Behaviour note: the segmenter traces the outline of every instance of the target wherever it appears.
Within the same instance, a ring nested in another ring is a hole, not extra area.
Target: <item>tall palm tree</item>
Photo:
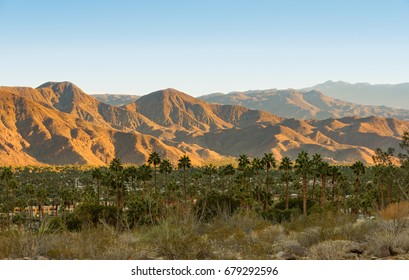
[[[311,172],[311,161],[309,157],[307,152],[303,150],[299,153],[294,166],[298,174],[302,175],[302,180],[303,200],[303,214],[306,215],[307,213],[307,196],[308,176]]]
[[[162,160],[159,166],[159,170],[161,174],[165,174],[165,186],[167,189],[168,183],[168,175],[172,172],[173,168],[173,167],[169,160],[167,159],[163,159],[165,160]]]
[[[100,168],[95,168],[93,169],[92,170],[92,178],[96,180],[97,186],[97,204],[101,203],[100,202],[100,191],[101,183],[103,176],[103,175]]]
[[[321,175],[319,171],[320,167],[320,164],[323,162],[322,157],[320,154],[316,153],[312,156],[311,161],[311,173],[313,177],[312,188],[312,192],[311,190],[310,196],[313,201],[315,200],[316,190],[315,192],[316,183],[316,179]]]
[[[34,186],[30,183],[23,185],[23,191],[26,202],[26,206],[28,207],[28,211],[29,215],[28,219],[26,219],[26,221],[28,220],[28,227],[30,230],[32,226],[33,210],[33,203],[35,191]]]
[[[146,164],[142,164],[138,169],[138,180],[141,180],[143,183],[143,191],[145,195],[146,189],[146,182],[150,180],[152,177],[152,170],[150,166]]]
[[[329,170],[329,174],[331,177],[331,183],[332,187],[331,196],[331,203],[334,208],[335,198],[335,184],[338,179],[341,175],[341,173],[339,169],[339,167],[332,165],[334,166],[330,166]]]
[[[183,169],[183,176],[184,194],[186,199],[187,194],[186,179],[186,169],[190,168],[192,165],[191,166],[191,161],[189,157],[190,156],[184,155],[178,161],[178,167],[179,169]]]
[[[149,155],[148,162],[148,163],[153,165],[154,167],[154,182],[155,190],[157,190],[157,179],[156,181],[157,165],[159,165],[161,163],[161,159],[158,153],[154,152],[153,152]]]
[[[282,159],[279,168],[280,171],[281,169],[284,173],[284,178],[286,187],[285,188],[285,209],[289,209],[289,182],[290,176],[289,172],[292,170],[293,166],[293,164],[289,157],[285,157],[283,158]]]
[[[384,186],[385,172],[384,166],[380,165],[381,164],[377,164],[373,166],[372,165],[371,169],[373,176],[373,181],[375,185],[377,188],[377,204],[378,210],[380,210],[384,208]]]
[[[325,207],[326,201],[326,192],[327,176],[330,175],[330,167],[328,163],[323,161],[319,164],[318,169],[318,173],[320,174],[321,178],[321,198],[320,203],[321,207]]]
[[[42,187],[36,189],[35,195],[37,203],[38,211],[40,219],[41,220],[43,219],[44,215],[43,206],[47,204],[48,200],[48,192],[47,188],[42,186]]]
[[[136,166],[132,165],[130,166],[128,166],[125,170],[126,176],[128,180],[130,180],[131,185],[130,186],[132,191],[135,191],[135,181],[137,181],[138,175],[138,168]]]
[[[250,163],[250,161],[247,155],[243,154],[239,155],[238,163],[239,161],[238,166],[239,170],[243,170],[248,167],[248,166]]]
[[[207,175],[209,176],[209,180],[210,192],[212,192],[213,188],[213,173],[214,175],[217,171],[216,167],[212,164],[210,164],[205,166],[203,171],[205,175]]]
[[[337,212],[339,212],[341,208],[340,206],[341,202],[341,193],[343,197],[343,210],[345,214],[346,212],[346,192],[350,185],[349,181],[346,175],[342,173],[341,172],[338,178],[337,205]]]
[[[13,174],[11,166],[9,167],[4,166],[0,176],[0,178],[5,188],[5,201],[8,205],[7,210],[7,212],[11,211],[11,219],[10,224],[13,220],[14,206],[12,202],[11,194],[12,190],[13,181]]]
[[[263,166],[264,166],[266,173],[266,178],[265,182],[266,186],[266,193],[264,201],[264,210],[268,209],[267,208],[268,203],[268,199],[270,191],[269,172],[271,168],[276,168],[276,160],[272,153],[265,153],[262,159],[261,160]]]
[[[123,208],[123,184],[122,179],[123,171],[123,167],[122,163],[120,159],[115,157],[110,163],[109,169],[111,172],[113,176],[115,189],[116,191],[116,197],[117,217],[117,227],[119,227],[119,219],[120,213]]]
[[[223,176],[227,176],[229,177],[228,182],[229,180],[229,189],[231,189],[231,178],[235,173],[235,169],[232,164],[227,164],[229,165],[224,166],[221,171],[222,171]]]
[[[357,214],[358,214],[359,210],[359,177],[360,175],[365,173],[365,168],[364,164],[360,161],[356,161],[355,163],[350,166],[350,167],[353,171],[355,175],[355,206],[354,213]]]
[[[392,184],[393,179],[387,177],[392,175],[394,170],[393,161],[394,148],[388,148],[387,152],[382,150],[383,149],[377,148],[375,151],[375,155],[371,156],[375,164],[375,166],[377,166],[381,169],[384,174],[383,174],[382,178],[385,178],[389,183],[387,184],[386,193],[386,202],[387,206],[390,203],[391,199],[392,188],[393,182]]]

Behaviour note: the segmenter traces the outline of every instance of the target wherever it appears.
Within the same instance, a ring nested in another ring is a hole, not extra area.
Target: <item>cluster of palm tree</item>
[[[194,167],[188,155],[182,156],[174,166],[169,159],[163,158],[155,151],[150,154],[146,163],[139,165],[124,165],[119,158],[114,158],[108,166],[91,168],[78,166],[48,167],[3,167],[0,172],[0,202],[2,221],[11,222],[16,221],[15,209],[30,209],[25,213],[26,223],[31,223],[33,206],[38,208],[40,214],[43,205],[52,205],[56,215],[66,216],[68,209],[73,209],[78,205],[96,205],[115,208],[117,218],[131,211],[138,220],[137,215],[148,215],[151,223],[164,215],[164,209],[195,204],[198,200],[204,200],[207,207],[212,203],[219,203],[210,200],[208,195],[221,195],[233,198],[240,202],[239,211],[255,211],[262,214],[280,208],[284,211],[299,209],[300,214],[306,215],[311,211],[330,209],[356,214],[377,211],[396,201],[409,199],[409,166],[408,162],[409,146],[409,134],[405,133],[401,145],[402,150],[407,153],[400,154],[401,165],[394,164],[395,157],[393,148],[386,151],[378,149],[373,157],[374,165],[366,166],[359,160],[350,165],[331,165],[318,154],[310,155],[305,151],[301,151],[293,162],[289,157],[284,157],[278,162],[271,152],[260,158],[243,154],[238,157],[237,165],[233,163],[220,166],[209,164],[199,167]],[[181,209],[192,209],[190,206]]]

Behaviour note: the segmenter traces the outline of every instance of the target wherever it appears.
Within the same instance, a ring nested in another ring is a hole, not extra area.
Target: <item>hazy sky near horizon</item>
[[[88,93],[146,94],[159,89],[173,87],[195,96],[216,92],[228,92],[236,90],[279,88],[300,88],[331,80],[341,80],[350,82],[395,83],[409,82],[409,0],[342,0],[336,1],[313,0],[309,1],[293,0],[284,1],[240,0],[216,0],[196,1],[192,0],[108,1],[86,1],[82,0],[58,1],[0,0],[0,85],[35,87],[47,81],[71,81]]]

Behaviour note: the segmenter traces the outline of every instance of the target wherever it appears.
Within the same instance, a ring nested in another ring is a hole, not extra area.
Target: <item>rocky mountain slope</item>
[[[19,87],[0,87],[0,165],[9,164],[17,165],[36,164],[106,164],[115,156],[128,163],[144,163],[151,151],[157,151],[162,157],[166,157],[175,163],[180,156],[187,154],[196,165],[208,162],[222,162],[242,154],[259,157],[268,152],[272,152],[279,159],[283,156],[289,156],[294,159],[301,150],[306,150],[310,153],[320,152],[328,161],[335,163],[349,163],[358,160],[370,163],[375,149],[393,147],[398,149],[402,133],[409,130],[409,122],[390,118],[370,117],[363,118],[349,117],[320,120],[302,120],[283,118],[265,111],[249,109],[243,106],[211,104],[173,89],[160,90],[142,97],[130,104],[120,107],[107,104],[99,101],[69,82],[58,83],[48,82],[35,89]]]

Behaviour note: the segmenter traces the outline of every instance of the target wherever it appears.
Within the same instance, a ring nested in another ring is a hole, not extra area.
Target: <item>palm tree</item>
[[[341,207],[340,208],[341,199],[340,197],[342,193],[343,199],[343,210],[345,214],[346,212],[346,193],[349,186],[349,181],[346,175],[342,173],[340,173],[340,175],[338,179],[338,185],[337,200],[337,212],[339,212]]]
[[[380,210],[384,208],[384,185],[383,187],[385,176],[385,171],[384,167],[379,164],[377,164],[371,167],[371,168],[373,175],[373,181],[375,185],[376,187],[377,185],[377,202],[378,210]]]
[[[325,207],[326,199],[326,191],[327,175],[331,174],[330,173],[330,167],[328,163],[323,161],[319,164],[318,169],[318,173],[320,174],[321,178],[321,199],[320,201],[321,207]]]
[[[160,164],[159,166],[159,170],[161,174],[165,174],[165,185],[167,188],[168,184],[168,174],[172,173],[173,167],[169,160],[168,159],[164,159]]]
[[[135,189],[134,184],[138,177],[138,168],[135,166],[133,165],[128,167],[125,169],[126,177],[131,180],[130,181],[131,185],[130,186],[132,191],[136,190]]]
[[[26,202],[26,207],[27,205],[29,212],[28,223],[28,227],[30,230],[32,226],[33,210],[33,203],[35,191],[34,187],[32,184],[28,183],[23,185],[23,192]]]
[[[9,206],[7,210],[7,211],[11,211],[11,221],[13,220],[14,206],[12,202],[11,193],[12,186],[14,182],[12,181],[13,177],[13,174],[11,166],[9,167],[4,166],[0,176],[1,181],[2,181],[5,188],[5,193],[6,191],[5,197],[5,201]]]
[[[148,162],[148,163],[153,165],[154,167],[154,182],[155,190],[157,190],[157,180],[156,182],[157,165],[159,165],[161,163],[161,159],[158,153],[154,152],[153,152],[149,155]]]
[[[268,202],[268,197],[270,192],[269,183],[269,172],[271,168],[275,168],[276,166],[276,160],[273,155],[272,153],[265,153],[262,159],[261,158],[261,162],[265,169],[266,173],[266,193],[264,203],[264,210],[268,209],[267,208]]]
[[[115,157],[110,163],[109,170],[112,172],[116,191],[116,196],[117,216],[117,227],[119,227],[119,218],[121,209],[123,209],[123,181],[122,183],[123,168],[122,163],[120,159]]]
[[[231,176],[235,174],[235,170],[232,164],[229,164],[225,166],[221,169],[221,173],[225,176],[229,176],[229,189],[231,189]]]
[[[357,214],[358,214],[359,210],[359,177],[360,175],[365,173],[365,169],[364,164],[360,161],[356,161],[355,163],[350,166],[350,167],[353,171],[355,175],[355,206],[354,213]]]
[[[47,204],[48,200],[48,192],[46,188],[45,187],[41,187],[36,189],[35,196],[37,201],[38,211],[40,219],[41,220],[42,220],[44,215],[43,206]]]
[[[256,187],[257,195],[257,201],[260,202],[261,200],[261,190],[259,180],[258,181],[259,175],[259,171],[263,169],[263,165],[261,160],[259,158],[255,157],[256,158],[253,158],[250,164],[250,168],[247,168],[246,172],[250,179],[254,174],[256,180],[253,185],[257,186]]]
[[[335,184],[338,179],[341,175],[341,173],[338,167],[336,166],[330,166],[329,173],[329,174],[331,177],[332,190],[331,201],[333,207],[334,207],[335,199]]]
[[[190,156],[184,155],[178,161],[178,167],[179,169],[183,169],[183,179],[184,191],[185,199],[187,194],[186,179],[186,169],[191,167],[191,161],[189,157]]]
[[[101,203],[100,202],[100,190],[101,182],[103,175],[100,168],[94,168],[92,171],[92,178],[96,180],[97,186],[97,204]]]
[[[303,196],[303,214],[306,215],[307,213],[307,188],[308,182],[307,180],[308,176],[311,172],[311,160],[310,160],[307,152],[303,150],[301,153],[299,153],[294,166],[297,171],[297,173],[301,175],[302,176]]]
[[[144,194],[146,191],[146,182],[150,180],[152,177],[152,170],[150,166],[146,164],[142,164],[138,169],[138,180],[140,180],[143,182],[143,186]]]
[[[312,190],[310,194],[311,199],[314,201],[315,199],[316,192],[315,190],[317,176],[318,177],[320,176],[319,167],[320,169],[320,164],[323,162],[322,159],[321,155],[317,153],[316,153],[312,156],[311,163],[311,173],[313,177]]]
[[[213,184],[212,180],[213,174],[217,172],[217,171],[216,167],[212,164],[208,164],[210,165],[206,165],[203,170],[204,174],[209,176],[210,188],[210,192],[212,192],[213,188]]]
[[[387,179],[385,178],[393,174],[393,171],[394,167],[392,161],[394,152],[394,148],[388,148],[387,152],[382,150],[383,149],[377,148],[375,151],[375,155],[371,156],[375,164],[375,166],[378,166],[384,174],[381,176],[390,182],[387,184],[386,193],[386,202],[387,206],[390,203],[391,199],[392,188],[393,182],[392,184],[393,179],[389,178]]]
[[[238,167],[239,170],[243,170],[248,167],[248,166],[250,163],[250,161],[247,155],[243,154],[242,153],[239,157],[238,162],[239,162]]]
[[[285,188],[285,209],[289,209],[289,178],[290,180],[289,172],[292,170],[293,166],[292,167],[293,164],[289,157],[285,157],[283,158],[282,159],[279,168],[281,170],[284,172],[284,178],[286,187]]]

